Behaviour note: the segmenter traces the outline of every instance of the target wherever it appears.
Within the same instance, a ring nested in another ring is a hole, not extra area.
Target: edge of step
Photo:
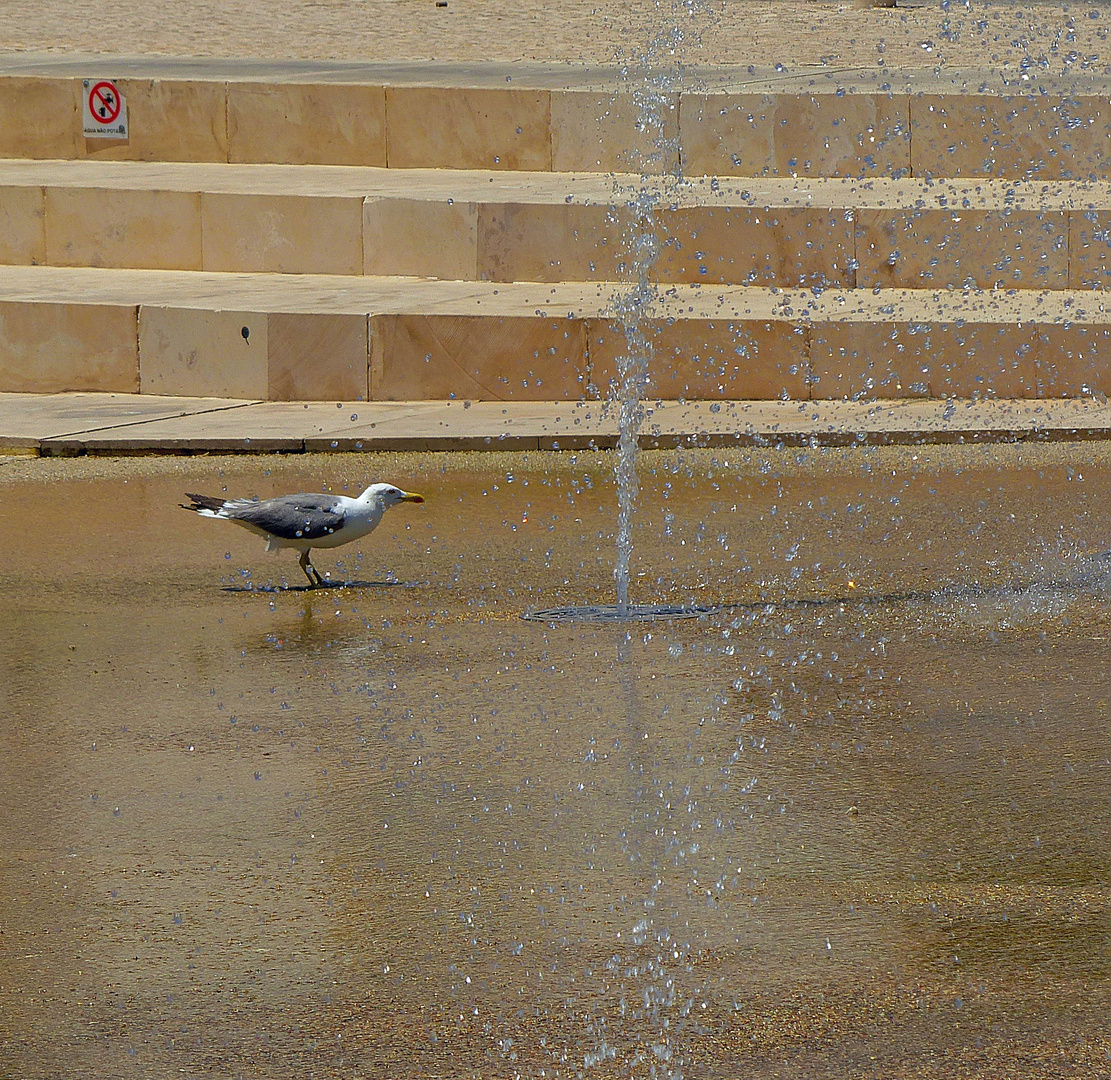
[[[612,317],[617,299],[629,293],[630,283],[620,281],[496,282],[393,276],[213,272],[209,271],[0,265],[0,304],[30,304],[178,308],[188,310],[290,314],[419,315],[515,317],[568,320]],[[646,315],[663,320],[769,320],[792,323],[965,321],[978,323],[1111,324],[1111,294],[1098,289],[856,288],[815,287],[803,288],[734,284],[660,283]]]
[[[0,389],[45,392],[76,390],[231,396],[271,401],[461,399],[512,402],[605,396],[627,348],[616,308],[627,287],[615,282],[538,284],[373,278],[0,266]],[[656,359],[652,363],[653,392],[665,398],[816,401],[879,397],[1057,399],[1111,392],[1111,299],[1097,290],[780,289],[775,287],[675,285],[660,289],[643,316]]]
[[[114,77],[152,79],[447,87],[452,88],[509,88],[527,90],[572,90],[618,92],[641,84],[641,70],[623,65],[558,61],[468,61],[430,60],[362,62],[296,59],[199,57],[28,51],[0,53],[0,76],[71,78],[87,76],[92,66]],[[791,67],[751,64],[683,65],[675,76],[675,91],[716,93],[851,92],[1032,95],[1111,93],[1111,75],[1091,68],[1063,74],[998,66],[966,68],[925,65],[913,69],[873,65],[800,65]]]
[[[4,157],[346,164],[384,167],[560,171],[589,169],[670,172],[734,175],[975,176],[1106,177],[1109,165],[1104,132],[1111,78],[1090,72],[1044,78],[1024,72],[916,70],[896,76],[885,69],[807,69],[778,73],[750,67],[692,70],[666,92],[658,130],[641,122],[634,99],[640,76],[624,83],[620,69],[544,65],[420,64],[341,66],[175,60],[156,61],[117,57],[0,58],[0,107],[22,121],[0,129],[0,152]],[[119,128],[99,128],[88,103],[99,79],[116,81]]]
[[[157,196],[169,193],[381,200],[486,205],[539,205],[620,208],[648,194],[658,199],[661,213],[679,209],[709,208],[873,210],[912,211],[944,210],[958,215],[963,210],[1050,211],[1111,209],[1111,186],[1106,181],[1087,179],[1024,180],[993,177],[957,177],[930,179],[914,177],[773,176],[655,175],[614,172],[416,168],[403,170],[355,165],[220,162],[116,161],[85,159],[0,158],[0,190],[26,188],[136,192]]]
[[[287,403],[96,394],[29,395],[0,393],[0,454],[37,454],[43,456],[227,453],[285,453],[460,450],[611,450],[617,443],[619,409],[614,402],[464,402],[420,401],[389,403],[345,402]],[[1111,438],[1111,405],[1088,398],[1056,401],[960,400],[933,401],[717,402],[649,401],[640,440],[644,448],[708,447],[831,447],[1033,441],[1072,441]]]

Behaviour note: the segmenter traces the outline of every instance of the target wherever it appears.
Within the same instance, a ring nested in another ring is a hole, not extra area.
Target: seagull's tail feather
[[[183,508],[197,512],[205,516],[217,516],[225,504],[225,499],[192,493],[186,493],[186,497],[192,501],[191,505],[178,504]]]

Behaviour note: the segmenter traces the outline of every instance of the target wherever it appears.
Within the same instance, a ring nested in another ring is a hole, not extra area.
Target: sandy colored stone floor
[[[505,0],[452,0],[442,9],[431,0],[248,0],[231,5],[221,0],[122,0],[107,6],[92,0],[31,0],[6,6],[0,25],[0,52],[52,50],[111,54],[357,60],[544,60],[599,63],[638,54],[663,26],[680,26],[683,38],[677,54],[690,63],[719,64],[780,62],[785,65],[871,65],[880,61],[891,68],[1014,66],[1032,62],[1041,74],[1078,69],[1102,74],[1108,65],[1108,19],[1105,7],[1090,2],[1021,4],[1013,0],[952,0],[947,12],[939,0],[922,0],[895,10],[858,11],[846,0],[692,0],[695,18],[686,14],[689,5],[667,0],[567,0],[556,7]]]

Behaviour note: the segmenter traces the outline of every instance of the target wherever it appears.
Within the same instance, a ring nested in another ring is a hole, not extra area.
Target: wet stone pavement
[[[1111,1076],[1111,744],[1108,740],[1111,450],[1088,445],[643,453],[630,600],[719,605],[709,618],[624,626],[522,622],[525,610],[612,601],[616,501],[608,453],[0,460],[0,1077],[605,1077],[654,1075],[784,1077]],[[346,587],[306,591],[293,553],[267,556],[258,537],[178,510],[184,492],[270,495],[300,490],[356,490],[376,478],[424,493],[427,503],[393,509],[373,536],[313,560]]]

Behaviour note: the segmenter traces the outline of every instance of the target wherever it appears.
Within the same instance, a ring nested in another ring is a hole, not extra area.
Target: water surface
[[[720,605],[712,618],[630,626],[526,624],[522,610],[612,601],[616,501],[611,454],[4,460],[0,489],[0,1075],[27,1077],[649,1076],[907,1076],[1109,1076],[1111,803],[1107,668],[1111,454],[1101,445],[874,450],[650,453],[642,457],[629,601]],[[178,510],[184,491],[256,495],[362,486],[379,478],[425,493],[427,504],[393,509],[373,537],[313,560],[349,587],[307,592],[293,554],[269,556],[249,533]]]

